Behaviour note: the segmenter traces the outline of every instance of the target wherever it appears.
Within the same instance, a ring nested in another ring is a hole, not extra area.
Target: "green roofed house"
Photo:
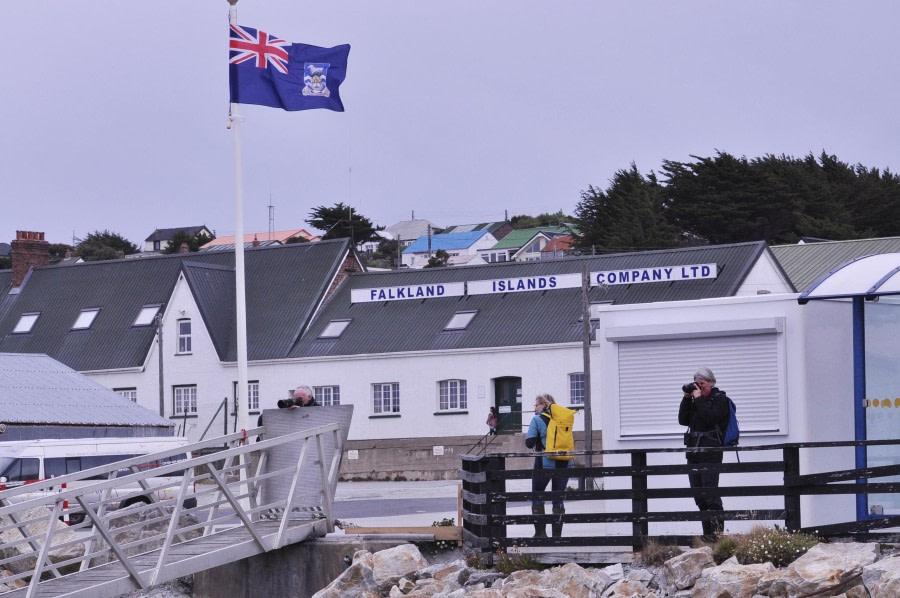
[[[543,227],[513,230],[491,247],[478,252],[485,262],[528,261],[539,261],[541,257],[541,251],[553,238],[564,235],[570,235],[574,232],[571,227],[563,225],[561,226]]]

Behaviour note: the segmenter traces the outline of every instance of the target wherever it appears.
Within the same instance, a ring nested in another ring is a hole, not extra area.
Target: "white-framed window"
[[[570,405],[584,405],[585,389],[584,376],[583,372],[577,372],[568,374],[569,386],[569,395]]]
[[[15,334],[22,334],[29,333],[40,315],[39,311],[38,313],[23,313],[12,332]]]
[[[465,330],[478,312],[475,310],[470,311],[464,311],[456,312],[451,318],[451,319],[445,327],[444,330]]]
[[[331,320],[320,335],[319,338],[339,338],[344,331],[351,322],[353,320],[347,319],[340,319],[338,320]]]
[[[191,319],[182,319],[177,321],[177,354],[190,354],[192,351],[192,336]]]
[[[400,413],[400,407],[399,383],[377,383],[373,385],[373,413],[378,414]]]
[[[197,413],[197,389],[196,385],[186,385],[182,386],[173,386],[173,413],[176,415],[189,415]]]
[[[314,396],[317,404],[325,406],[340,405],[340,386],[313,386]]]
[[[89,329],[100,310],[99,308],[83,309],[72,326],[72,330],[80,330]]]
[[[133,324],[134,327],[141,326],[148,326],[153,324],[156,316],[162,306],[157,304],[158,305],[146,305],[142,307]]]
[[[443,411],[448,410],[463,410],[467,409],[467,381],[459,379],[450,379],[438,381],[439,399],[439,410]]]
[[[542,248],[540,239],[536,241],[527,247],[525,253],[535,254],[540,252]]]
[[[255,380],[248,381],[247,395],[248,407],[248,411],[252,412],[256,412],[260,410],[259,395],[260,397],[259,386],[259,382]],[[232,386],[233,397],[236,393],[237,387],[237,381],[233,381]],[[232,416],[236,404],[233,399],[231,402]]]
[[[137,392],[136,388],[117,388],[113,391],[121,396],[135,403],[137,402]]]

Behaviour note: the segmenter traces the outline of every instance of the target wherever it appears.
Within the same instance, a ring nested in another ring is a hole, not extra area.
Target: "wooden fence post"
[[[785,492],[784,496],[785,514],[785,529],[791,532],[795,532],[799,530],[801,526],[801,497],[795,490],[796,481],[800,474],[799,447],[793,446],[783,447],[784,479]]]
[[[639,551],[643,548],[644,540],[649,534],[649,525],[646,517],[638,520],[639,515],[648,513],[647,486],[647,477],[646,473],[635,474],[634,471],[645,470],[647,463],[647,452],[636,451],[631,453],[632,483],[632,513],[635,517],[632,521],[632,547],[634,551]]]

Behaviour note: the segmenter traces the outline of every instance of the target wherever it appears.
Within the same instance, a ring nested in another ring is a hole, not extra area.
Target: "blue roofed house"
[[[426,266],[430,257],[434,255],[438,250],[444,250],[450,255],[450,265],[485,263],[479,257],[480,250],[493,246],[497,242],[495,237],[487,231],[473,231],[469,232],[434,234],[430,238],[426,235],[418,238],[402,252],[402,265],[412,268],[422,268]]]

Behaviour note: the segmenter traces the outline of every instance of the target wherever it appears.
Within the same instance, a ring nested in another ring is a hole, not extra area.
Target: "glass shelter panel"
[[[895,439],[900,431],[900,369],[897,364],[900,353],[900,296],[881,296],[878,302],[865,302],[865,342],[866,388],[865,412],[866,434],[868,440]],[[868,494],[868,515],[900,515],[900,494]],[[867,463],[870,468],[900,463],[900,454],[896,445],[867,447]],[[877,482],[900,482],[900,476],[890,476],[871,480]]]

